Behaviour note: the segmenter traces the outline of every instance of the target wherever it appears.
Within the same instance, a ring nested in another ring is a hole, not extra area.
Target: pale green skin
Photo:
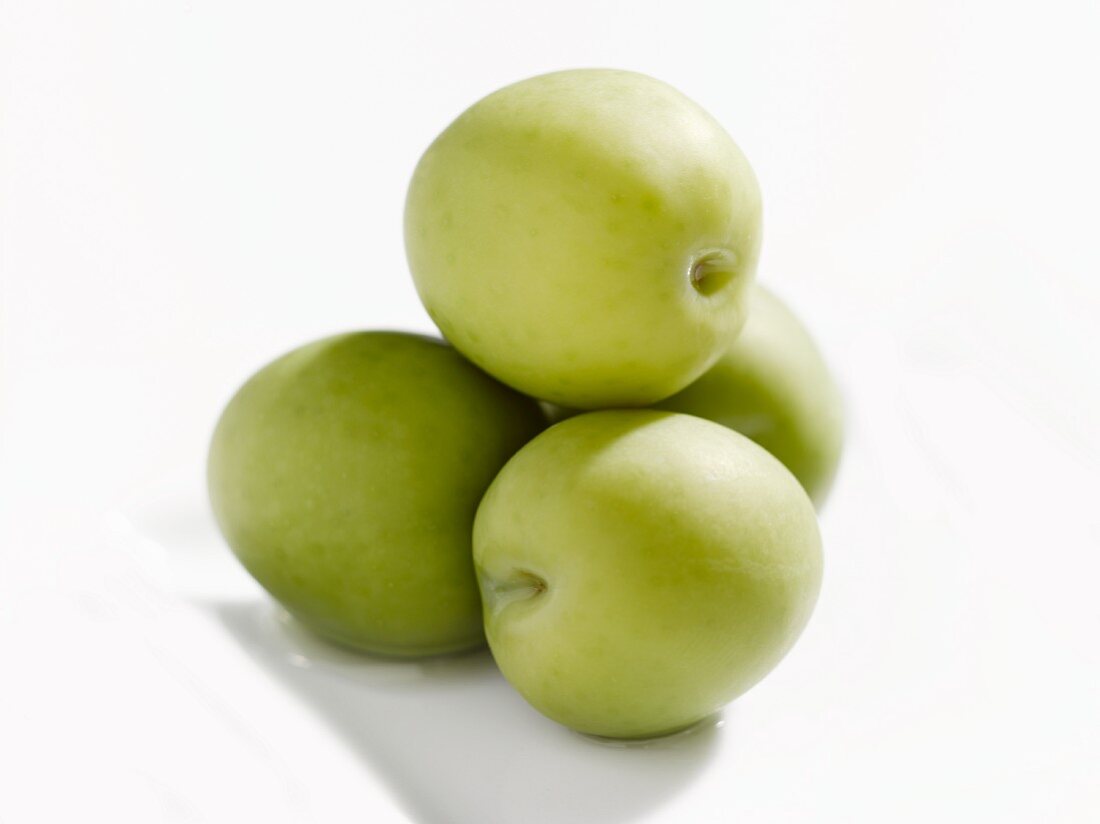
[[[775,666],[799,636],[815,605],[822,574],[821,544],[813,506],[796,479],[770,454],[739,433],[694,416],[647,410],[620,410],[582,414],[553,426],[517,453],[493,482],[478,511],[474,529],[474,557],[483,596],[487,639],[501,671],[534,707],[552,719],[581,732],[616,738],[650,737],[673,732],[701,720],[753,686]]]
[[[494,476],[509,457],[545,425],[537,404],[492,380],[441,341],[402,333],[364,332],[337,336],[306,345],[264,367],[235,394],[218,423],[208,455],[209,496],[221,531],[243,565],[292,615],[323,637],[363,650],[393,656],[429,655],[469,649],[484,644],[480,603],[471,557],[471,528],[478,502]]]
[[[832,484],[841,457],[843,442],[843,406],[839,390],[814,340],[797,316],[776,296],[757,284],[752,291],[748,321],[729,349],[703,376],[679,393],[658,404],[660,408],[697,415],[735,429],[764,447],[792,471],[819,507],[824,503]]]
[[[761,200],[757,181],[744,155],[718,123],[699,106],[668,85],[641,74],[611,70],[571,70],[532,78],[499,90],[470,107],[442,133],[420,159],[409,188],[405,214],[406,250],[417,290],[430,315],[448,339],[470,359],[507,384],[536,397],[580,408],[647,405],[680,390],[709,368],[744,321],[744,297],[755,271],[761,239]],[[692,271],[707,275],[698,289],[693,284]]]

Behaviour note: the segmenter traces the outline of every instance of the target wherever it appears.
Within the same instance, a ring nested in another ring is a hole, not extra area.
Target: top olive
[[[421,300],[444,334],[462,353],[497,378],[527,394],[579,408],[653,403],[687,386],[715,361],[744,322],[746,293],[755,271],[761,240],[761,202],[756,177],[741,151],[711,115],[672,87],[642,74],[612,70],[572,70],[540,76],[503,88],[470,107],[439,136],[421,158],[409,187],[404,232],[410,266]]]

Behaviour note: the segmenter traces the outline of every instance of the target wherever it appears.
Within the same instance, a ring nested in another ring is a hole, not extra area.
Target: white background
[[[1100,820],[1100,458],[1097,318],[1100,313],[1100,129],[1096,123],[1100,7],[1095,3],[448,2],[430,3],[54,2],[3,3],[0,204],[0,821],[350,821],[472,824],[586,822],[1088,822]],[[220,407],[250,370],[302,341],[362,326],[430,329],[406,274],[400,230],[405,185],[420,151],[460,110],[495,87],[541,71],[592,64],[637,69],[670,81],[718,116],[753,161],[766,197],[766,240],[760,275],[804,315],[840,375],[850,410],[850,438],[838,485],[823,515],[828,574],[817,613],[799,646],[767,680],[725,712],[720,726],[649,748],[614,749],[576,737],[534,714],[497,676],[488,658],[404,665],[366,661],[324,649],[282,623],[210,530],[201,475],[207,438]]]

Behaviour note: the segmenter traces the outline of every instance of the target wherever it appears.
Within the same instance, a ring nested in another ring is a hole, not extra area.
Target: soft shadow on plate
[[[406,661],[369,657],[339,648],[307,632],[268,599],[191,599],[199,608],[212,609],[227,631],[264,670],[308,704],[391,789],[410,817],[421,824],[614,824],[632,821],[650,812],[690,784],[714,754],[720,720],[711,719],[683,733],[663,739],[628,744],[591,739],[566,730],[535,712],[503,679],[488,652]],[[170,550],[191,551],[171,540],[179,524],[163,529],[145,519],[140,530]],[[210,541],[220,541],[207,519],[196,513]],[[223,549],[227,567],[235,563],[227,549]],[[193,524],[186,530],[190,544],[196,535]]]

